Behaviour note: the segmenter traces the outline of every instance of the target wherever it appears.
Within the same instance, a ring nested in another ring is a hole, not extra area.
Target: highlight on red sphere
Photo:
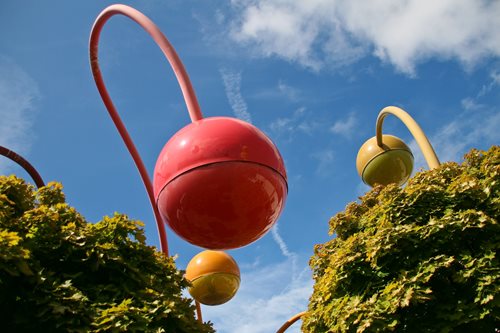
[[[214,117],[193,122],[176,133],[167,143],[160,154],[154,171],[154,190],[159,210],[166,223],[182,238],[195,245],[210,249],[231,249],[248,245],[263,236],[275,223],[284,207],[287,195],[287,179],[283,160],[277,148],[267,136],[253,125],[234,118]]]

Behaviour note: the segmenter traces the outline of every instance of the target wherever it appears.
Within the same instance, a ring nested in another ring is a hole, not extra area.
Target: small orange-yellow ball
[[[192,283],[189,289],[191,296],[200,303],[207,305],[219,305],[225,303],[234,297],[240,285],[240,270],[235,260],[229,255],[222,251],[218,251],[206,250],[193,257],[186,268],[186,279]]]

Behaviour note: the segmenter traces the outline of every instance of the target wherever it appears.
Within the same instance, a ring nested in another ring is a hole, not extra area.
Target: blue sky
[[[190,76],[205,116],[232,116],[250,121],[269,135],[279,148],[285,160],[289,179],[289,194],[285,209],[276,227],[262,239],[244,248],[231,251],[243,271],[240,293],[231,302],[219,307],[204,307],[204,318],[214,323],[219,332],[271,332],[296,313],[305,309],[313,285],[307,264],[315,244],[328,241],[328,219],[366,191],[355,170],[355,158],[360,145],[374,134],[376,116],[383,107],[396,104],[409,112],[428,135],[442,161],[460,161],[464,153],[473,147],[484,149],[500,142],[500,2],[477,0],[340,1],[330,0],[298,1],[266,0],[201,1],[187,0],[126,2],[151,18],[162,30],[178,52]],[[158,245],[153,216],[140,178],[99,97],[90,72],[87,44],[91,27],[98,13],[112,1],[67,1],[1,0],[0,8],[0,144],[19,152],[35,165],[46,181],[63,182],[68,201],[91,222],[117,211],[146,222],[148,243]],[[100,44],[100,62],[107,87],[151,174],[158,154],[168,138],[190,121],[183,100],[170,67],[155,44],[142,29],[126,17],[113,17],[104,28]],[[417,168],[425,167],[425,163],[405,126],[394,118],[385,120],[384,131],[401,137],[414,149]],[[169,232],[170,252],[178,255],[178,267],[183,268],[200,249],[188,244]],[[9,161],[0,160],[1,174],[26,175]],[[297,324],[289,332],[299,332]]]

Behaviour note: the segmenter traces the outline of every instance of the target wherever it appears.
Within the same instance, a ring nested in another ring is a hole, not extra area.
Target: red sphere
[[[210,249],[231,249],[245,246],[263,236],[277,220],[284,206],[287,194],[286,173],[282,157],[276,147],[268,137],[253,125],[234,118],[214,117],[193,122],[176,133],[167,143],[160,154],[154,171],[154,192],[160,213],[169,226],[182,238],[195,245]]]

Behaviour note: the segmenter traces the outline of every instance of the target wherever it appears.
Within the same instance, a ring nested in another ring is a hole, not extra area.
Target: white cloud
[[[300,93],[299,90],[285,83],[281,80],[280,80],[278,84],[278,91],[288,99],[291,101],[297,101],[299,98]]]
[[[239,13],[238,18],[231,23],[231,37],[238,42],[251,47],[258,54],[264,56],[277,56],[316,70],[326,65],[341,66],[351,63],[371,53],[384,61],[389,62],[402,72],[413,75],[417,64],[431,58],[456,59],[467,67],[472,66],[483,57],[500,56],[500,2],[484,0],[411,0],[376,0],[372,1],[354,0],[322,0],[300,1],[266,0],[241,0],[232,2]]]
[[[500,72],[497,70],[493,70],[490,74],[491,79],[489,83],[485,84],[477,95],[478,98],[488,94],[495,87],[499,85],[500,85]]]
[[[252,1],[245,3],[240,24],[232,33],[232,37],[236,40],[243,43],[256,43],[259,47],[259,51],[266,56],[277,55],[287,59],[297,61],[311,68],[318,68],[319,64],[311,53],[315,39],[318,33],[316,25],[307,24],[305,15],[298,15],[295,8],[297,5],[289,5],[285,2],[279,1],[260,1],[256,4]]]
[[[241,94],[241,73],[233,72],[226,69],[220,70],[222,77],[226,94],[229,101],[231,107],[236,117],[247,122],[251,123],[252,121],[250,113],[248,111],[248,107]]]
[[[215,307],[203,307],[204,319],[212,321],[217,332],[224,333],[262,333],[275,332],[292,316],[307,309],[309,297],[312,293],[313,282],[310,270],[307,264],[307,258],[301,258],[295,253],[291,251],[286,243],[279,233],[278,225],[274,225],[271,232],[273,239],[278,246],[285,260],[272,264],[261,266],[258,257],[254,262],[240,265],[241,269],[241,284],[240,289],[234,298],[228,303]],[[297,323],[286,332],[295,333],[300,332],[300,323]]]
[[[500,75],[496,69],[490,75],[490,81],[483,85],[475,97],[468,97],[461,100],[461,104],[463,109],[454,119],[440,128],[437,132],[430,135],[430,141],[438,157],[441,162],[452,161],[461,163],[463,159],[463,155],[473,148],[479,148],[488,149],[490,145],[498,144],[500,140],[500,109],[497,105],[493,106],[481,102],[482,98],[493,90],[494,87],[500,84]],[[415,140],[411,140],[410,147],[415,158],[415,164],[414,172],[420,169],[428,167],[426,162]]]
[[[285,117],[279,118],[272,122],[269,126],[271,131],[272,131],[278,136],[282,136],[287,137],[287,141],[291,141],[297,132],[301,132],[310,135],[322,125],[318,122],[309,118],[306,108],[302,107],[296,109],[290,117]]]
[[[355,126],[356,126],[357,122],[357,121],[356,117],[354,113],[350,113],[346,119],[339,120],[334,123],[334,124],[330,129],[332,133],[338,134],[346,137],[350,137]]]
[[[275,224],[271,230],[271,232],[273,239],[278,245],[283,256],[290,259],[295,260],[296,259],[296,255],[290,251],[287,245],[283,239],[280,235],[278,229],[278,224]]]
[[[334,160],[334,151],[330,149],[324,149],[326,150],[319,151],[312,154],[311,153],[311,157],[318,161],[318,163],[316,169],[316,173],[319,175],[324,177],[330,175],[332,171],[332,167]]]
[[[484,105],[480,104],[473,98],[468,97],[461,100],[461,104],[464,109],[468,111],[477,110],[485,106]]]
[[[288,102],[296,102],[300,101],[304,99],[302,92],[298,89],[286,83],[282,80],[279,80],[275,86],[269,87],[262,87],[255,93],[250,97],[257,99],[262,99],[285,100]]]
[[[290,131],[294,130],[295,126],[293,123],[293,118],[279,118],[270,124],[271,131],[272,130],[278,132],[286,131]]]
[[[490,76],[492,79],[493,84],[496,85],[500,85],[500,72],[496,70],[494,71],[490,74]]]
[[[430,136],[430,140],[441,162],[452,161],[461,162],[464,154],[472,148],[478,148],[481,146],[486,149],[490,147],[484,147],[484,145],[491,145],[500,143],[500,111],[498,108],[488,109],[485,107],[479,111],[475,110],[465,110],[452,121],[440,128],[437,132]],[[429,168],[415,141],[411,141],[410,147],[415,157],[415,170],[422,168]]]
[[[286,260],[271,265],[261,266],[259,257],[250,263],[244,263],[240,265],[242,282],[239,290],[235,297],[228,303],[215,307],[203,306],[203,319],[213,321],[216,331],[222,333],[264,333],[276,331],[284,322],[297,313],[303,311],[307,308],[308,300],[312,292],[312,280],[308,266],[304,264],[302,269],[298,268],[298,256],[291,251],[279,233],[277,224],[270,230],[273,238]],[[241,73],[232,72],[225,69],[221,71],[227,97],[235,115],[241,119],[251,123],[251,116],[247,110],[247,106],[241,94]],[[301,332],[299,323],[286,332],[295,333]],[[287,126],[286,120],[276,125],[280,128]],[[288,87],[283,86],[283,93],[291,93]],[[297,110],[297,115],[303,111]]]
[[[286,260],[273,265],[263,266],[246,271],[242,271],[242,280],[241,287],[234,299],[223,305],[215,307],[203,307],[204,320],[211,320],[218,333],[263,333],[276,332],[284,322],[294,315],[307,309],[308,300],[312,292],[313,283],[310,272],[306,264],[303,265],[303,269],[298,269],[293,258],[287,258]],[[300,321],[288,329],[287,333],[300,333]]]
[[[36,82],[21,68],[13,62],[6,58],[0,55],[0,145],[12,150],[24,156],[28,152],[33,139],[31,129],[33,122],[33,117],[35,112],[34,103],[39,96],[39,91]],[[11,164],[1,157],[0,162],[0,173],[7,172]]]

